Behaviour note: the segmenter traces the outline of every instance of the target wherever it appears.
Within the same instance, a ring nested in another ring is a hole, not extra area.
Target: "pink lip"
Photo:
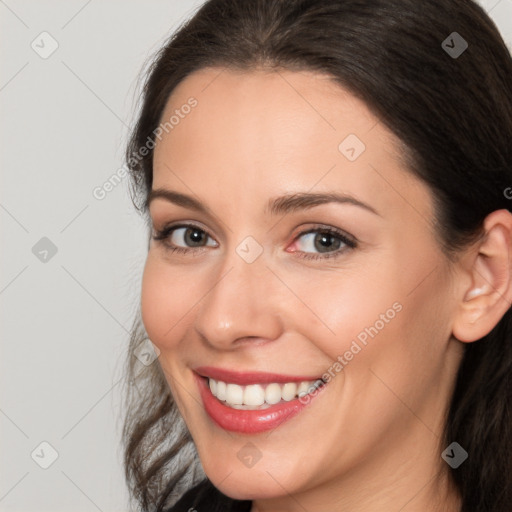
[[[203,377],[210,377],[216,380],[220,380],[224,382],[237,384],[242,386],[245,385],[256,384],[298,382],[320,380],[322,377],[314,376],[294,376],[262,372],[240,372],[207,366],[194,368],[194,371]]]
[[[246,434],[254,434],[274,429],[278,427],[299,413],[324,391],[325,386],[320,388],[314,393],[309,396],[309,400],[304,403],[297,398],[287,402],[280,402],[265,409],[259,410],[240,410],[229,407],[215,397],[209,390],[208,379],[194,372],[194,376],[197,382],[204,407],[207,414],[217,425],[226,430]],[[247,378],[247,384],[255,383],[282,382],[293,382],[287,376],[285,380],[261,380],[261,376],[267,376],[271,375],[258,373],[242,374],[237,374],[238,378],[242,375]],[[311,380],[315,379],[301,377],[294,380]],[[242,384],[233,380],[225,378],[229,382]],[[214,376],[210,375],[213,379],[217,380]],[[272,379],[277,376],[272,374]],[[224,379],[219,377],[219,381]]]

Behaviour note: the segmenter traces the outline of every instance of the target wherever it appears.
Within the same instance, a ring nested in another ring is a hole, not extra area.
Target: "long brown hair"
[[[386,127],[402,140],[410,171],[433,189],[436,200],[436,232],[445,253],[450,258],[479,234],[485,217],[493,211],[511,206],[505,190],[512,185],[512,58],[494,23],[477,3],[466,0],[209,0],[171,37],[154,58],[143,87],[141,108],[125,154],[132,181],[132,201],[141,214],[148,216],[147,195],[152,183],[153,150],[142,158],[132,157],[153,138],[168,98],[178,84],[191,73],[204,67],[215,66],[249,71],[257,67],[311,70],[330,75],[342,86],[364,101]],[[462,498],[462,512],[510,512],[512,508],[512,317],[509,309],[494,330],[483,339],[466,345],[445,428],[446,447],[455,440],[469,453],[469,459],[451,473]],[[126,365],[126,412],[123,435],[126,476],[131,495],[143,510],[163,510],[185,491],[204,478],[191,437],[176,407],[158,362],[144,368],[133,354],[146,337],[140,316],[134,321]],[[455,47],[453,37],[459,37],[457,45],[466,40],[468,46],[458,55],[448,49]],[[208,511],[220,508],[220,499],[208,502]]]

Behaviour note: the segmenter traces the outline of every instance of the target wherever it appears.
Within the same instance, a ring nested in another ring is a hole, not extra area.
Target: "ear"
[[[480,241],[474,246],[465,259],[465,269],[464,276],[470,279],[461,279],[459,301],[452,329],[453,336],[461,342],[470,342],[478,340],[487,335],[499,322],[512,303],[512,214],[506,209],[493,211],[484,221],[484,234]]]

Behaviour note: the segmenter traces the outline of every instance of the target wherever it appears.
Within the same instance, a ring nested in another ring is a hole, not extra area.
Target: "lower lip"
[[[319,394],[323,392],[325,386],[318,389],[314,393],[310,394],[307,403],[303,403],[297,398],[287,402],[281,402],[261,410],[241,410],[232,408],[226,405],[215,397],[210,391],[207,379],[194,374],[198,383],[199,388],[204,407],[207,413],[214,422],[222,428],[229,431],[251,434],[262,432],[274,429],[283,424],[296,415],[309,405]]]

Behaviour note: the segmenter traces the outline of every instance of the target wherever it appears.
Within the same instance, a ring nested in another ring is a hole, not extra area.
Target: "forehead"
[[[381,208],[399,210],[407,206],[407,201],[424,203],[424,215],[431,215],[428,195],[423,186],[405,167],[402,158],[400,141],[387,129],[362,101],[337,84],[328,76],[309,71],[268,70],[235,71],[221,68],[207,68],[191,74],[180,83],[169,99],[161,119],[161,124],[172,119],[172,127],[164,132],[155,149],[153,187],[192,188],[206,194],[227,192],[255,196],[259,193],[267,195],[282,192],[315,188],[315,191],[345,190],[376,202]],[[186,106],[195,103],[193,109]]]
[[[222,68],[207,68],[195,72],[184,79],[173,92],[168,101],[162,117],[163,123],[180,113],[193,96],[198,104],[189,115],[194,120],[172,128],[173,135],[188,135],[185,125],[193,124],[195,131],[200,124],[203,132],[210,131],[208,139],[218,138],[227,143],[243,140],[246,145],[252,136],[255,144],[271,141],[282,144],[288,142],[297,149],[299,137],[309,137],[320,138],[338,148],[336,143],[347,129],[364,138],[365,134],[378,124],[378,119],[370,112],[365,104],[333,81],[331,77],[310,71],[268,70],[235,71]],[[234,138],[226,139],[226,132]],[[222,126],[222,134],[217,128]],[[390,143],[393,137],[389,132]],[[196,133],[200,139],[202,133]]]

